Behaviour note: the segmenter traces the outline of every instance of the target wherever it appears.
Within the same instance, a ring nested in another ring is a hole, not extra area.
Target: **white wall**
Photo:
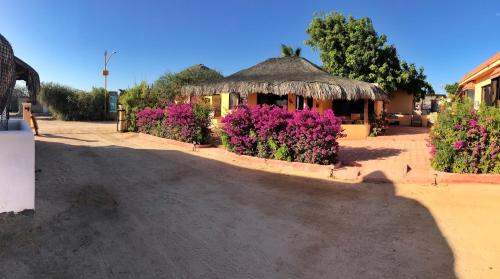
[[[9,131],[0,131],[0,213],[5,212],[19,212],[28,209],[34,209],[35,201],[35,153],[34,136],[32,130],[24,120],[18,119],[11,119],[9,122]]]

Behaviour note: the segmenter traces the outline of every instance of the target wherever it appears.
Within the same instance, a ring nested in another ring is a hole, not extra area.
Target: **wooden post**
[[[364,125],[369,125],[368,112],[369,111],[368,108],[368,99],[365,99],[364,102]]]

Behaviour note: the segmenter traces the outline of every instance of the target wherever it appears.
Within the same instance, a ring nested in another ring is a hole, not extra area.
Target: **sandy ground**
[[[0,278],[500,278],[500,187],[496,185],[450,185],[441,188],[427,185],[350,184],[251,170],[198,156],[195,152],[187,152],[163,145],[144,141],[133,134],[114,134],[114,124],[40,121],[41,136],[36,141],[36,210],[34,214],[0,215]]]

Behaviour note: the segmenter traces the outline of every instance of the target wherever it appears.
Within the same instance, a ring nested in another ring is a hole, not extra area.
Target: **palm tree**
[[[286,44],[281,44],[281,56],[284,57],[300,57],[301,53],[301,48],[299,47],[294,49],[293,47],[285,45]]]

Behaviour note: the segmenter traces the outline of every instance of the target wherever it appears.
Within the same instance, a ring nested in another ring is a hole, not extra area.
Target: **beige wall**
[[[488,79],[484,80],[475,84],[474,93],[474,106],[478,109],[480,105],[482,100],[481,92],[482,94],[482,87],[486,86],[491,84],[491,79]]]
[[[391,113],[412,114],[413,108],[413,95],[409,94],[405,91],[397,90],[399,91],[394,92],[393,96],[390,101],[387,105],[387,113]]]
[[[222,93],[220,94],[221,98],[221,115],[222,117],[229,113],[229,93]]]

